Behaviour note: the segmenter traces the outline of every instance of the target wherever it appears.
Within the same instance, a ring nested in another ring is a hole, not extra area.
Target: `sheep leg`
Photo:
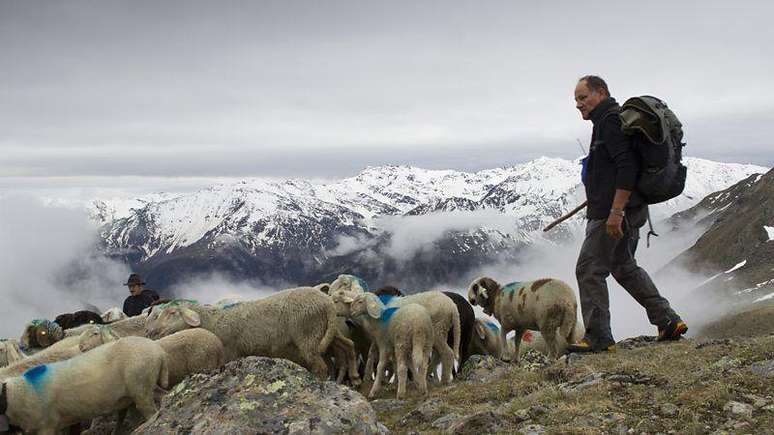
[[[124,408],[119,410],[116,414],[117,415],[116,422],[115,426],[112,432],[113,435],[115,435],[119,433],[121,427],[123,427],[123,424],[128,411],[127,407]]]
[[[441,335],[437,335],[435,339],[435,344],[434,348],[441,358],[442,366],[441,382],[448,384],[452,382],[453,374],[452,374],[454,366],[454,351],[448,346],[445,333]]]
[[[511,352],[507,340],[507,334],[511,331],[502,326],[501,325],[500,336],[500,341],[502,353],[501,358],[503,361],[510,362],[512,358]],[[518,347],[516,350],[518,351]]]
[[[404,399],[406,394],[407,374],[407,364],[406,362],[407,354],[405,345],[395,345],[395,363],[397,374],[398,386],[397,395],[397,399]]]
[[[376,376],[375,380],[368,397],[371,399],[378,393],[381,388],[381,384],[383,379],[385,367],[387,363],[388,357],[386,350],[379,352],[379,360],[377,366],[376,372]]]
[[[556,337],[557,329],[559,325],[557,323],[559,322],[549,320],[540,325],[540,331],[543,338],[546,344],[546,350],[551,358],[558,358],[559,355],[558,344]]]
[[[519,350],[521,341],[524,333],[524,329],[516,329],[515,332],[514,340],[513,355],[512,362],[518,363],[520,359],[520,354]],[[507,346],[507,341],[506,344]]]
[[[412,360],[410,365],[413,375],[414,382],[423,396],[427,396],[427,380],[428,358],[427,353],[433,348],[425,346],[426,348],[415,346],[412,350]]]
[[[369,349],[368,356],[365,368],[364,379],[370,381],[372,380],[374,373],[374,367],[375,361],[377,361],[379,357],[378,349],[375,343],[372,343]]]
[[[355,347],[353,341],[341,335],[337,335],[337,338],[335,339],[336,345],[340,347],[343,352],[342,357],[342,366],[340,370],[348,370],[348,374],[350,381],[353,386],[358,386],[361,382],[361,380],[357,368],[357,355],[355,351]]]

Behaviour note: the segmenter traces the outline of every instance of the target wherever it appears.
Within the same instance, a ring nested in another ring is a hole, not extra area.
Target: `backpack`
[[[620,116],[623,133],[631,138],[633,145],[640,157],[640,166],[637,189],[647,204],[657,204],[676,197],[684,191],[687,169],[682,163],[683,134],[681,122],[662,100],[648,95],[628,99],[621,107]]]

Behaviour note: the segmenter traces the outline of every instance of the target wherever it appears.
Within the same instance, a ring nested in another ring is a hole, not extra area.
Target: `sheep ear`
[[[192,310],[186,307],[181,307],[180,311],[183,319],[189,326],[194,327],[199,327],[201,324],[201,322],[199,314]]]
[[[371,294],[365,294],[364,296],[366,299],[366,308],[369,315],[374,318],[380,318],[382,314],[383,309],[383,305],[379,299],[375,295]]]
[[[481,340],[485,340],[486,336],[486,326],[483,324],[477,321],[475,324],[474,328],[478,336]]]
[[[100,334],[103,344],[114,341],[117,341],[120,337],[110,328],[109,328],[104,327],[100,328]]]

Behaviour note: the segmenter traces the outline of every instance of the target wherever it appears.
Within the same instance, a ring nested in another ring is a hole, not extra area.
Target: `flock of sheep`
[[[148,308],[143,314],[125,319],[115,308],[102,316],[81,312],[60,316],[57,321],[37,320],[26,326],[20,340],[0,340],[0,433],[10,424],[30,433],[55,434],[59,429],[117,412],[119,428],[128,407],[133,404],[146,419],[157,411],[154,397],[191,374],[213,370],[232,360],[252,355],[288,359],[305,367],[322,380],[334,376],[337,382],[359,387],[362,379],[372,382],[368,397],[376,396],[385,382],[397,379],[397,398],[405,398],[410,380],[422,396],[427,393],[428,377],[440,383],[452,383],[456,362],[460,367],[472,354],[490,354],[505,360],[518,360],[520,348],[533,347],[555,357],[563,353],[562,346],[581,337],[574,292],[560,280],[545,279],[502,286],[490,278],[478,278],[469,285],[467,299],[453,292],[430,291],[404,296],[392,286],[370,292],[362,280],[351,275],[340,275],[333,283],[283,290],[263,299],[243,302],[222,301],[212,305],[201,305],[194,301],[176,300]],[[475,317],[471,304],[481,306],[487,315],[493,315],[499,323]],[[537,339],[522,343],[522,337],[531,337],[538,330],[544,341]],[[515,340],[505,340],[510,331],[515,331]]]

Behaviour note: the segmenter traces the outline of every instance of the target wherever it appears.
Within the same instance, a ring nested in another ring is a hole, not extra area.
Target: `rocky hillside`
[[[354,177],[327,184],[296,180],[279,181],[253,180],[215,186],[187,195],[162,194],[129,201],[95,201],[91,214],[103,224],[104,251],[127,262],[155,288],[162,289],[191,276],[219,272],[239,280],[257,280],[267,283],[309,283],[343,272],[352,272],[378,283],[397,279],[407,287],[459,280],[468,271],[496,259],[514,260],[523,247],[539,236],[542,227],[582,201],[578,162],[543,157],[529,163],[471,173],[396,166],[368,168]],[[653,209],[654,217],[666,216],[689,207],[711,193],[767,168],[687,159],[690,173],[684,195]],[[557,240],[569,237],[582,224],[582,214],[549,235]]]
[[[754,301],[762,301],[774,297],[774,169],[765,174],[753,175],[722,191],[712,194],[690,209],[673,217],[671,222],[677,227],[692,225],[708,227],[696,243],[674,260],[672,267],[681,267],[696,272],[701,272],[714,276],[702,285],[701,290],[731,290]]]
[[[533,351],[527,352],[517,366],[486,357],[474,356],[462,369],[458,379],[450,386],[431,385],[429,396],[395,400],[395,387],[389,384],[375,400],[370,401],[346,387],[316,380],[307,371],[288,361],[252,357],[234,361],[215,373],[195,375],[183,381],[163,398],[159,413],[133,433],[161,433],[176,434],[204,432],[302,434],[331,433],[392,434],[552,434],[561,433],[584,434],[611,433],[767,434],[774,426],[774,304],[767,310],[746,312],[747,318],[769,326],[753,332],[744,328],[745,336],[735,335],[738,315],[716,321],[714,330],[729,333],[721,337],[712,334],[668,343],[656,343],[653,337],[638,337],[620,341],[616,353],[565,356],[554,362]],[[111,418],[98,420],[95,433],[112,430]],[[128,433],[140,424],[135,414],[120,433]]]

